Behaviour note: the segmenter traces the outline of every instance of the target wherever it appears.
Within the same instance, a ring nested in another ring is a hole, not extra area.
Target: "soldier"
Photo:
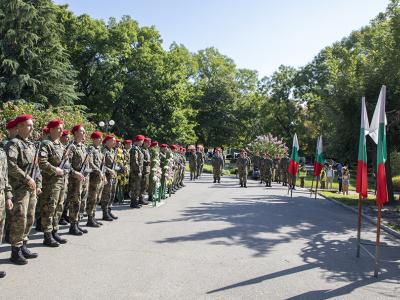
[[[196,152],[197,158],[197,167],[196,178],[199,178],[202,174],[205,161],[205,158],[204,149],[203,145],[198,145],[197,150],[197,154]]]
[[[196,150],[194,146],[195,145],[190,145],[188,148],[190,152],[188,157],[190,173],[190,180],[194,180],[196,179],[197,165],[197,157]]]
[[[277,155],[273,161],[274,175],[274,180],[275,182],[280,183],[281,176],[280,167],[280,157],[278,156]]]
[[[257,151],[253,157],[252,162],[253,160],[253,170],[260,170],[260,161],[261,159],[259,151]]]
[[[11,119],[6,125],[7,137],[1,142],[0,147],[4,149],[6,149],[6,147],[9,141],[17,136],[18,132],[17,124],[15,123],[15,119]],[[4,238],[5,242],[10,243],[9,234],[10,218],[10,214],[11,210],[6,210],[5,224],[4,229]],[[0,242],[1,244],[1,239]]]
[[[288,175],[289,177],[288,169],[290,161],[289,157],[287,157],[286,155],[282,157],[281,162],[281,172],[282,182],[283,186],[287,186],[288,182]]]
[[[122,189],[122,191],[124,195],[124,199],[126,199],[130,198],[129,194],[129,184],[130,164],[130,149],[131,151],[133,141],[130,139],[128,139],[124,141],[123,157],[123,162],[124,172],[121,176],[121,180],[119,180],[120,185]]]
[[[74,136],[73,146],[71,150],[71,168],[69,177],[67,199],[69,206],[69,220],[70,224],[69,233],[73,235],[80,236],[84,233],[87,233],[87,230],[80,227],[79,224],[79,216],[82,197],[84,190],[84,182],[88,179],[85,173],[85,169],[89,163],[90,155],[87,151],[83,143],[85,139],[86,131],[82,125],[78,124],[72,128],[71,132]]]
[[[66,169],[69,169],[67,153],[65,153],[65,148],[59,140],[62,134],[64,121],[55,119],[49,122],[47,126],[49,130],[48,135],[49,139],[42,142],[42,144],[39,155],[39,164],[42,171],[43,180],[45,181],[46,185],[45,185],[41,196],[42,202],[40,208],[40,214],[41,226],[44,233],[44,237],[43,244],[50,247],[57,247],[61,244],[65,244],[67,240],[61,237],[58,233],[59,220],[63,211],[63,207],[65,190],[65,184],[64,180]]]
[[[173,161],[173,165],[172,167],[173,171],[173,175],[172,194],[173,194],[178,190],[180,189],[180,186],[178,186],[178,180],[180,172],[181,164],[181,162],[179,156],[180,147],[181,146],[173,144],[175,145],[171,145],[170,149],[172,150]]]
[[[211,163],[213,168],[213,171],[214,183],[218,182],[219,183],[220,183],[221,177],[224,167],[224,160],[222,155],[221,154],[221,150],[220,148],[216,148],[213,155]]]
[[[96,131],[91,134],[91,138],[93,143],[92,148],[92,171],[89,176],[90,176],[89,183],[89,189],[86,208],[88,219],[86,226],[95,228],[99,227],[103,224],[95,218],[96,207],[97,201],[100,196],[100,194],[102,187],[107,181],[105,174],[105,158],[102,152],[101,146],[102,142],[103,133],[99,131]]]
[[[63,129],[63,132],[61,137],[60,138],[60,142],[65,146],[67,146],[68,145],[70,141],[69,136],[70,133],[69,130],[65,129]]]
[[[265,183],[266,181],[266,187],[271,187],[272,182],[273,166],[273,161],[269,155],[265,153],[265,173],[266,178]]]
[[[140,148],[143,144],[145,136],[141,135],[137,135],[135,138],[133,147],[130,151],[130,180],[129,178],[130,186],[131,199],[130,208],[140,208],[139,199],[141,188],[141,184],[143,168],[143,161],[144,159],[143,154]]]
[[[181,149],[180,156],[181,169],[180,170],[180,178],[178,184],[178,186],[183,187],[185,187],[185,184],[183,183],[185,175],[186,157],[186,148],[182,147]]]
[[[246,153],[244,149],[241,149],[240,151],[240,155],[237,161],[238,174],[239,176],[240,186],[243,187],[247,188],[247,178],[249,165],[250,161],[246,155]]]
[[[117,183],[117,174],[116,172],[117,168],[116,166],[117,152],[115,148],[116,146],[116,140],[114,135],[109,134],[104,138],[103,143],[103,154],[105,158],[104,162],[106,171],[106,180],[103,188],[100,202],[103,214],[103,220],[108,221],[113,221],[119,218],[113,214],[111,210],[111,206],[113,202],[115,195]]]
[[[10,260],[14,263],[20,265],[27,264],[27,259],[39,257],[37,253],[32,253],[27,247],[28,235],[33,224],[36,204],[36,195],[41,192],[38,182],[34,180],[38,173],[37,164],[37,151],[33,143],[28,139],[32,136],[33,128],[33,121],[31,115],[20,115],[15,120],[18,130],[18,135],[7,143],[6,151],[8,160],[9,176],[9,181],[13,190],[13,207],[10,214],[11,218],[10,223],[10,239],[12,251]]]
[[[151,203],[154,199],[153,196],[155,193],[157,184],[160,180],[159,176],[161,175],[160,164],[160,155],[159,151],[158,142],[154,141],[153,140],[150,146],[150,160],[151,158],[150,167],[149,186],[148,191],[149,197],[148,199]]]
[[[165,197],[167,186],[168,166],[168,161],[167,157],[168,145],[166,144],[161,144],[160,147],[160,151],[159,156],[160,162],[161,176],[160,181],[162,198],[163,200]]]
[[[8,170],[7,157],[3,149],[0,147],[0,245],[2,241],[3,232],[5,217],[5,209],[9,211],[13,208],[11,188],[8,181]],[[0,278],[4,278],[7,274],[3,271],[0,271]]]
[[[143,154],[143,169],[141,181],[141,188],[139,198],[139,204],[146,205],[150,204],[149,203],[148,201],[144,199],[144,195],[149,192],[148,191],[149,185],[150,165],[151,161],[149,149],[152,140],[148,137],[147,136],[144,140],[141,150]]]

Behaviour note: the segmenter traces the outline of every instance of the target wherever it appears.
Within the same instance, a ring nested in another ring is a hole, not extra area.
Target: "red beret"
[[[12,121],[11,119],[8,123],[7,122],[6,129],[11,129],[15,127],[17,125],[15,119],[14,119]]]
[[[48,128],[50,128],[48,129],[59,127],[57,126],[61,125],[65,123],[63,121],[59,119],[54,119],[56,120],[52,120],[48,122],[47,127]]]
[[[15,118],[15,123],[16,125],[20,123],[24,122],[28,120],[30,120],[34,117],[32,115],[28,114],[22,114],[24,115],[20,115]]]
[[[65,129],[64,128],[62,135],[63,136],[68,136],[70,134],[69,130]]]
[[[175,150],[177,149],[177,146],[176,145],[172,145],[171,144],[170,149]]]
[[[94,131],[91,135],[91,139],[97,139],[102,138],[103,134],[101,131]]]
[[[72,128],[71,133],[73,134],[81,128],[82,128],[82,125],[78,124],[76,125]]]
[[[137,135],[135,138],[135,142],[140,141],[142,141],[146,138],[142,135]]]
[[[168,148],[168,145],[166,144],[162,144],[161,143],[160,148]]]
[[[48,127],[44,127],[42,130],[42,131],[44,134],[48,134],[49,132],[49,128]]]
[[[181,148],[181,151],[185,151],[186,153],[186,148]]]
[[[157,147],[158,146],[158,142],[157,141],[153,141],[150,146],[152,148]]]
[[[131,144],[133,141],[130,139],[126,139],[125,141],[124,139],[124,144]]]
[[[144,142],[147,143],[151,143],[152,139],[151,141],[151,138],[147,137],[145,139],[144,137]]]
[[[116,143],[119,144],[120,144],[121,140],[120,139],[116,139]]]
[[[105,144],[106,142],[115,138],[115,136],[111,134],[110,134],[108,135],[107,135],[104,139],[102,143]]]

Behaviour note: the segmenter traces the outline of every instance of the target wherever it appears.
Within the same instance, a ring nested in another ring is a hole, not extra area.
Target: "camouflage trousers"
[[[134,201],[136,201],[140,195],[141,189],[141,185],[142,175],[131,173],[130,180],[130,187],[131,199]]]
[[[13,191],[13,208],[10,213],[10,238],[11,246],[16,247],[21,247],[24,241],[27,241],[30,230],[34,222],[35,210],[37,198],[36,197],[36,191],[30,191],[27,187],[23,186]]]
[[[41,223],[43,230],[43,232],[52,232],[53,230],[57,231],[59,228],[58,224],[62,214],[64,205],[65,187],[65,178],[55,177],[50,178],[44,178],[44,182],[46,182],[45,188],[40,196],[40,201],[38,201],[37,207],[40,211]]]
[[[181,168],[180,176],[179,181],[178,183],[181,184],[183,184],[184,179],[185,175],[185,168]]]
[[[248,175],[247,171],[245,171],[239,170],[238,172],[240,184],[242,185],[246,185],[247,183],[247,175]]]
[[[1,192],[0,190],[0,244],[2,243],[4,226],[5,222],[5,214],[6,216],[5,209],[5,194],[3,189]]]
[[[117,179],[118,178],[112,178],[112,177],[108,175],[107,178],[107,183],[103,185],[103,188],[101,194],[101,198],[100,202],[102,209],[107,209],[112,206],[112,204],[115,198],[117,185],[118,184]]]
[[[69,178],[68,187],[67,200],[69,207],[69,216],[70,222],[71,224],[76,223],[79,221],[79,215],[80,209],[83,190],[84,187],[82,182],[76,179],[76,178],[71,177]]]
[[[198,164],[197,166],[196,173],[196,177],[200,177],[202,175],[203,169],[204,164]]]
[[[83,215],[86,210],[86,205],[89,191],[90,179],[89,174],[83,182],[82,185],[81,201],[79,210],[79,214],[82,215]]]
[[[103,182],[101,178],[98,174],[93,174],[90,176],[89,187],[88,195],[87,199],[86,208],[87,215],[92,218],[95,214],[96,209],[96,205],[101,194],[100,194],[102,190]]]
[[[149,178],[150,174],[148,173],[144,174],[143,174],[141,179],[140,196],[144,195],[147,191],[148,193],[149,185]]]
[[[220,168],[213,168],[213,174],[214,180],[219,181],[220,181],[221,177],[221,174],[222,172]]]
[[[191,180],[196,178],[197,170],[197,166],[195,165],[191,165],[189,166],[190,172],[190,178]]]

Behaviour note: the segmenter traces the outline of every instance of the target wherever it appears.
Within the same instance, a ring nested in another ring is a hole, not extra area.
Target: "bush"
[[[392,178],[393,186],[393,190],[396,191],[400,191],[400,175],[396,175],[398,176],[393,176]]]
[[[395,151],[394,151],[390,153],[391,164],[392,174],[393,176],[397,176],[400,175],[400,153]]]

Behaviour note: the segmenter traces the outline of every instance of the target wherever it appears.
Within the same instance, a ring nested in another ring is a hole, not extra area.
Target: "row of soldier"
[[[112,206],[118,186],[122,193],[130,197],[130,207],[138,208],[149,203],[143,195],[148,194],[149,201],[155,201],[154,196],[156,189],[167,188],[171,195],[184,186],[185,158],[186,149],[177,145],[162,144],[138,134],[134,140],[125,140],[123,144],[118,144],[115,136],[110,134],[105,136],[99,131],[93,132],[90,136],[92,142],[90,146],[86,146],[86,132],[84,127],[78,124],[72,128],[71,132],[65,129],[63,121],[59,119],[49,121],[42,137],[38,142],[32,140],[34,122],[32,116],[27,114],[19,116],[7,123],[7,139],[3,141],[0,150],[0,243],[2,239],[4,222],[6,236],[5,240],[11,244],[11,262],[21,265],[26,264],[28,260],[39,256],[27,247],[30,230],[36,220],[36,229],[44,233],[43,244],[50,247],[57,247],[68,242],[58,233],[60,225],[69,225],[69,233],[78,237],[89,231],[79,225],[85,212],[88,218],[86,225],[90,227],[99,227],[103,224],[95,218],[96,204],[102,207],[102,221],[112,221],[119,218],[112,212]],[[118,179],[128,177],[124,184],[118,185]],[[5,276],[5,272],[0,272],[0,278]],[[74,138],[69,140],[70,133]],[[118,156],[123,157],[118,162]]]

